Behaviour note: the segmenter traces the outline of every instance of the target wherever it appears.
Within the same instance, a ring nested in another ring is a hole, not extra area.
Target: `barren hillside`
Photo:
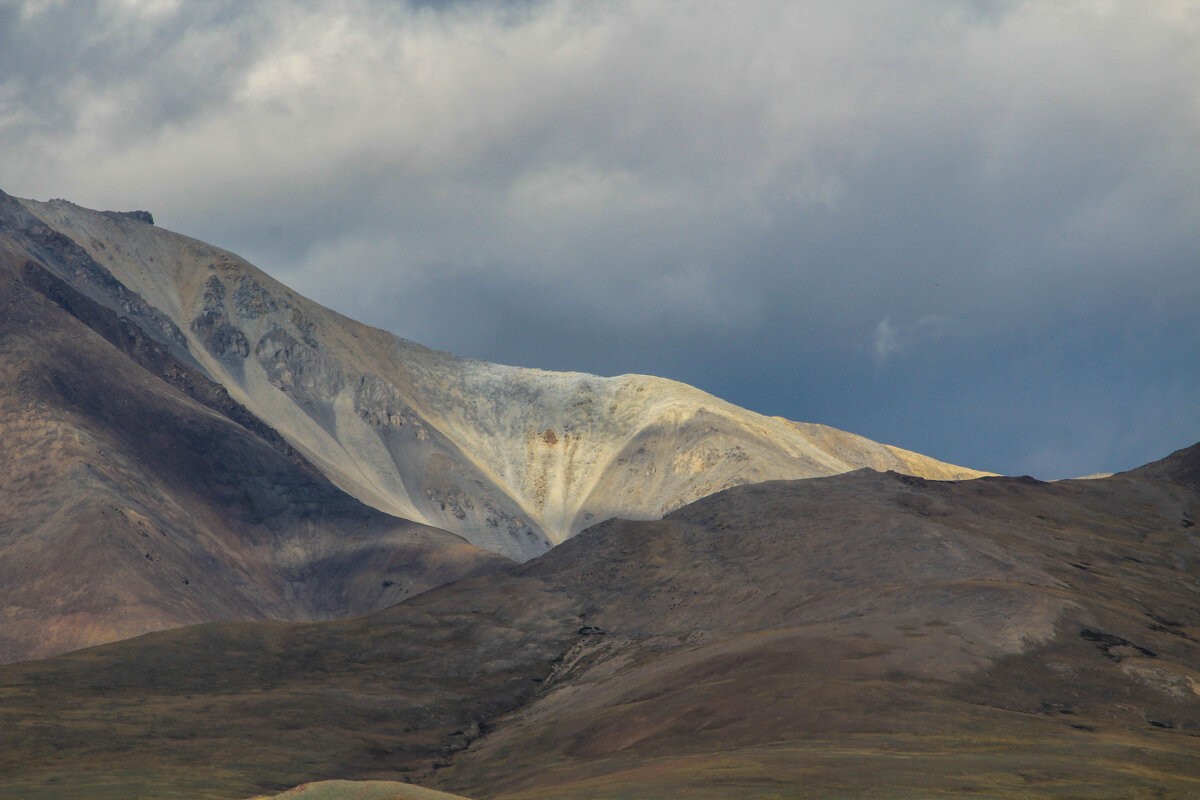
[[[348,319],[300,296],[231,253],[155,227],[138,216],[90,211],[62,200],[43,203],[4,197],[0,233],[51,273],[132,324],[219,386],[347,492],[381,511],[455,532],[476,544],[523,561],[610,516],[650,520],[708,494],[734,485],[835,474],[867,466],[947,480],[982,474],[829,428],[755,414],[677,382],[635,374],[610,378],[500,366],[438,352]]]

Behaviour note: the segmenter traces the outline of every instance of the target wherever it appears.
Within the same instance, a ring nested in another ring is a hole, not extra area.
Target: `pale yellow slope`
[[[333,780],[304,784],[277,795],[259,795],[249,800],[468,800],[462,796],[445,793],[408,784],[386,781],[356,781]]]

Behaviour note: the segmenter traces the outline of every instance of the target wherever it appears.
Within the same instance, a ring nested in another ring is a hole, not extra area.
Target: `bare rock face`
[[[145,329],[275,431],[342,489],[380,510],[458,533],[478,545],[522,561],[541,553],[592,524],[614,516],[649,520],[723,488],[760,481],[829,475],[865,467],[896,470],[943,480],[982,474],[829,428],[758,415],[676,382],[636,374],[611,378],[499,366],[438,352],[347,319],[300,296],[232,254],[120,215],[92,212],[61,200],[44,203],[9,198],[8,232],[32,247],[50,272]]]
[[[154,219],[151,212],[144,210],[134,210],[130,211],[105,211],[104,213],[110,216],[117,217],[121,217],[133,220],[149,225],[154,225]]]

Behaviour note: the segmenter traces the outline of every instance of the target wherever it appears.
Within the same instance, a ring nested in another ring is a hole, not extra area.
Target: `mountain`
[[[1139,470],[1103,479],[1049,483],[1016,477],[943,482],[866,470],[831,477],[734,487],[675,510],[659,521],[604,521],[530,562],[445,585],[360,619],[308,624],[220,623],[167,631],[45,660],[0,667],[0,797],[153,797],[238,798],[275,793],[304,782],[355,779],[395,784],[315,783],[299,792],[332,800],[369,792],[411,797],[411,783],[474,798],[755,798],[788,797],[1189,798],[1200,778],[1200,637],[1197,445]]]
[[[641,376],[606,378],[496,366],[440,353],[346,319],[292,292],[234,255],[156,227],[148,212],[95,212],[61,201],[42,203],[0,195],[0,493],[0,663],[44,656],[168,627],[224,619],[328,619],[370,612],[438,585],[534,556],[593,522],[615,515],[648,518],[730,485],[773,478],[835,473],[866,464],[943,477],[975,473],[831,429],[756,416],[682,384]]]
[[[864,467],[895,470],[935,478],[965,478],[981,474],[830,428],[758,415],[676,382],[634,374],[612,378],[500,366],[438,352],[347,319],[300,296],[231,253],[155,227],[147,212],[95,212],[59,199],[43,203],[0,195],[0,240],[11,253],[117,317],[118,323],[228,395],[230,401],[279,437],[334,484],[367,505],[396,516],[456,533],[477,545],[521,561],[536,556],[592,524],[614,516],[648,520],[726,487],[768,480],[830,475]]]
[[[225,392],[120,316],[75,290],[5,241],[0,239],[0,497],[0,662],[38,657],[174,626],[220,619],[327,619],[372,611],[439,584],[501,567],[509,562],[450,533],[390,516],[363,504],[338,489],[274,433],[229,399]]]

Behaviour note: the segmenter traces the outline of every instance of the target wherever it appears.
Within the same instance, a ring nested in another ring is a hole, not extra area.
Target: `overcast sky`
[[[160,225],[233,250],[295,288],[340,312],[434,347],[502,363],[605,374],[641,372],[682,380],[756,411],[831,425],[971,467],[1051,478],[1130,468],[1200,439],[1200,4],[1186,0],[690,2],[370,2],[177,2],[170,0],[0,0],[0,190],[27,198],[65,197],[88,207],[151,210]]]

